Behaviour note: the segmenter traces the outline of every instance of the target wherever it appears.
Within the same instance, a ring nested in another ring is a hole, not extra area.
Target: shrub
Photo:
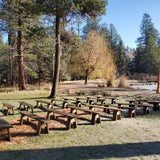
[[[129,85],[127,79],[123,74],[120,78],[118,85],[118,87],[123,88],[127,88],[131,85]]]

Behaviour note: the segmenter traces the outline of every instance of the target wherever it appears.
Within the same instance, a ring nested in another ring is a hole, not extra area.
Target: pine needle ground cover
[[[53,123],[49,126],[50,130],[50,134],[42,134],[39,136],[35,135],[36,130],[37,122],[31,121],[31,124],[24,123],[21,127],[19,124],[20,116],[17,109],[20,101],[25,101],[29,103],[34,104],[36,99],[45,99],[48,94],[47,90],[39,91],[31,91],[4,93],[0,93],[0,98],[1,108],[3,102],[11,103],[16,106],[15,115],[6,116],[0,111],[0,117],[5,119],[9,122],[15,126],[11,129],[12,137],[12,141],[10,142],[3,140],[0,141],[0,160],[6,160],[10,159],[19,160],[21,159],[26,160],[31,159],[36,160],[53,159],[66,159],[70,160],[89,159],[138,159],[136,160],[143,159],[160,159],[160,154],[159,150],[160,146],[160,115],[159,111],[155,112],[151,112],[146,117],[139,113],[136,118],[128,118],[123,114],[121,121],[112,121],[111,119],[112,115],[106,114],[108,115],[102,117],[102,121],[101,124],[91,125],[89,121],[89,115],[87,120],[78,120],[78,128],[69,130],[66,130],[64,124],[53,120]],[[38,108],[34,110],[36,114],[44,116],[46,115],[46,112]],[[63,117],[60,117],[63,123]],[[121,100],[125,102],[125,99]]]

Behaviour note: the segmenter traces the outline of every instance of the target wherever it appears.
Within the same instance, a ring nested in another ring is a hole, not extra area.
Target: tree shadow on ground
[[[25,150],[5,151],[1,151],[0,154],[0,159],[6,160],[7,159],[21,159],[25,160],[29,159],[40,160],[47,158],[48,158],[52,160],[56,159],[63,160],[73,160],[96,159],[117,158],[122,158],[133,159],[134,157],[147,156],[158,156],[158,158],[160,154],[159,150],[160,146],[160,141],[156,141],[154,142],[148,142],[136,143],[116,144],[103,145],[95,146],[83,146],[73,147],[57,148],[41,149]]]

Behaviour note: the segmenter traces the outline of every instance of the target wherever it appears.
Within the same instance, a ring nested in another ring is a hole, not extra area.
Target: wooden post
[[[158,71],[157,82],[157,93],[160,93],[160,71]]]

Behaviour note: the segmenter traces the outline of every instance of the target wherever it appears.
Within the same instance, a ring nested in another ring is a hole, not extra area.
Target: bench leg
[[[20,123],[21,126],[23,123],[23,119],[25,115],[21,114]]]
[[[143,106],[143,114],[145,115],[149,114],[149,107]]]
[[[100,115],[95,113],[92,113],[92,115],[91,124],[95,125],[96,121],[98,123],[101,123]]]
[[[28,106],[27,107],[27,112],[30,108],[31,109],[31,113],[33,113],[33,108]]]
[[[12,113],[14,116],[14,109],[12,107]]]
[[[63,108],[67,108],[68,107],[68,103],[67,102],[63,102]]]
[[[105,112],[109,114],[110,114],[110,110],[109,109],[105,109]]]
[[[30,108],[31,109],[31,113],[33,113],[33,108],[28,106],[27,107],[27,112]]]
[[[101,103],[101,105],[105,105],[105,100],[102,100]]]
[[[77,109],[71,108],[70,113],[75,114],[77,114]]]
[[[40,135],[41,131],[42,124],[39,120],[37,130],[37,135]]]
[[[135,109],[129,109],[128,112],[128,116],[129,118],[136,117],[136,113]]]
[[[77,119],[72,117],[68,117],[67,121],[67,125],[66,126],[68,130],[71,129],[72,124],[73,124],[73,128],[77,128]]]
[[[52,113],[48,111],[47,114],[47,119],[50,119],[50,113]]]
[[[9,112],[9,109],[7,109],[7,111],[6,115],[8,116]]]
[[[53,108],[53,104],[49,104],[48,103],[47,108]]]
[[[113,111],[113,116],[112,120],[116,121],[117,120],[121,120],[121,111]]]
[[[81,107],[81,101],[76,101],[76,107]]]
[[[53,119],[56,120],[56,113],[53,112]]]
[[[89,110],[93,110],[94,112],[95,108],[93,106],[89,106]],[[88,113],[91,115],[93,113]]]
[[[11,137],[10,128],[7,129],[8,135],[8,140],[11,141]]]
[[[5,128],[7,129],[2,129],[0,130],[0,134],[5,134],[7,133],[7,137],[6,134],[5,137],[3,137],[9,141],[11,141],[11,137],[10,128]],[[3,139],[3,138],[2,137],[2,139]]]
[[[95,105],[95,103],[93,102],[89,102],[89,105]]]
[[[46,123],[45,129],[45,133],[49,134],[49,130],[48,123]]]
[[[45,124],[39,121],[38,124],[37,131],[37,135],[40,135],[42,127],[45,126],[45,133],[47,133],[48,135],[49,131],[48,123]]]

